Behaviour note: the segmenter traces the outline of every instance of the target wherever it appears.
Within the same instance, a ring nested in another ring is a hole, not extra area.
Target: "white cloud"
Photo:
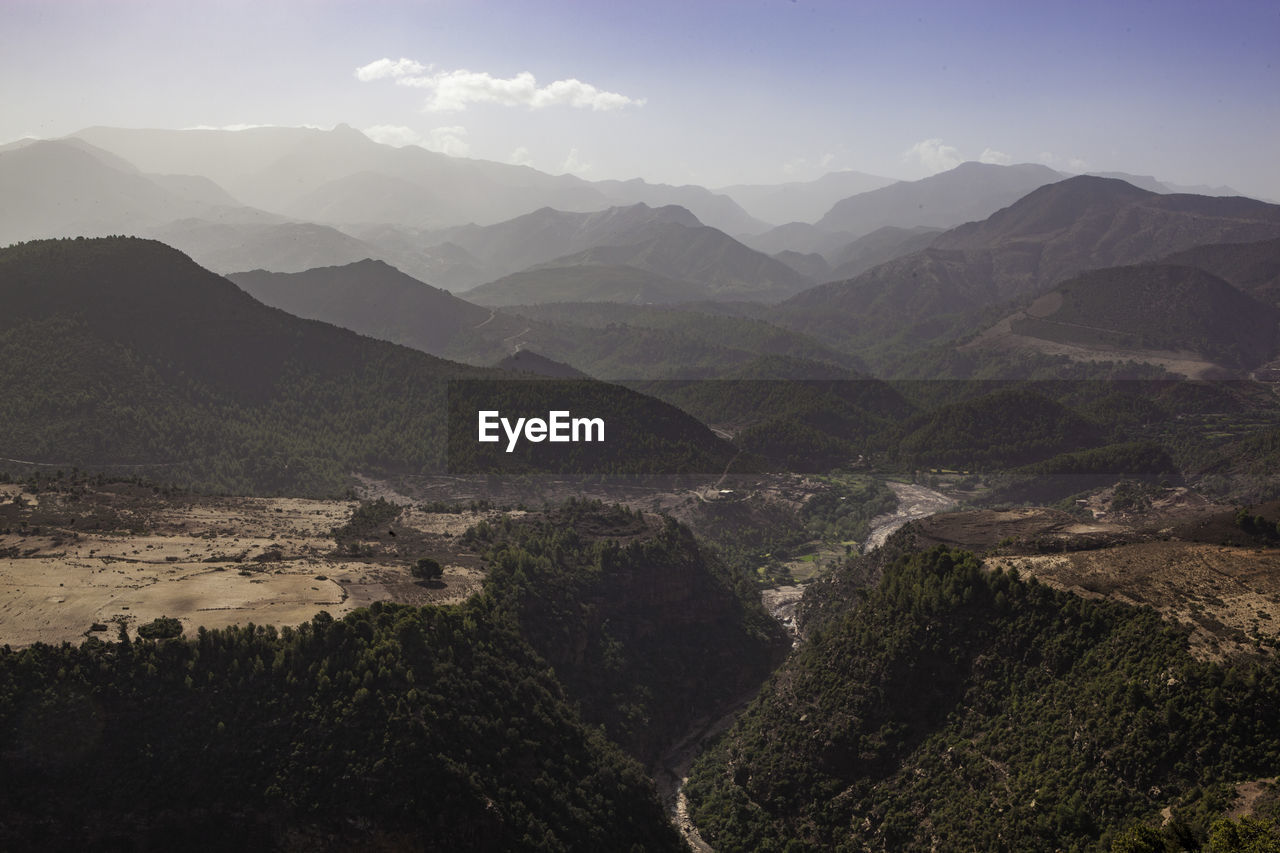
[[[532,161],[530,152],[528,148],[524,146],[518,146],[511,154],[508,159],[511,164],[525,166],[532,166]]]
[[[394,125],[377,125],[363,129],[363,133],[372,140],[378,143],[399,147],[411,144],[419,144],[423,141],[421,135],[409,127]]]
[[[582,162],[578,150],[575,146],[569,152],[561,166],[561,172],[582,175],[590,172],[593,166]]]
[[[596,110],[615,110],[630,106],[642,106],[646,101],[614,92],[604,91],[591,84],[572,78],[554,81],[540,88],[533,74],[526,71],[509,78],[496,77],[486,72],[475,72],[463,69],[451,71],[433,71],[432,67],[403,58],[397,61],[384,58],[357,69],[354,75],[363,82],[392,78],[399,85],[430,90],[423,109],[432,112],[465,110],[471,103],[492,103],[507,106],[525,106],[531,109],[539,109],[551,106],[566,106]]]
[[[1071,157],[1068,162],[1068,166],[1073,169],[1082,172],[1088,171],[1090,167],[1084,159],[1079,157]]]
[[[945,145],[939,137],[920,141],[903,152],[902,157],[903,161],[917,163],[930,173],[934,174],[954,168],[965,160],[959,150],[952,146]]]
[[[450,126],[448,127],[438,127],[429,131],[422,145],[428,149],[456,157],[466,157],[470,151],[469,144],[466,139],[467,129],[461,126]]]
[[[979,161],[986,164],[1005,165],[1011,165],[1013,161],[1011,156],[1004,152],[988,147],[987,146],[979,157]]]
[[[383,58],[356,69],[354,73],[357,79],[364,82],[387,78],[401,78],[411,75],[419,75],[430,68],[410,59],[404,58],[394,61],[388,58]]]

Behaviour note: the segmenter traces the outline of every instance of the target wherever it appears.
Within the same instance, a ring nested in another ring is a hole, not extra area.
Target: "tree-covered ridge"
[[[491,569],[486,589],[514,613],[526,638],[553,667],[588,723],[603,725],[610,737],[647,762],[652,762],[695,721],[759,685],[787,645],[779,626],[763,611],[753,582],[743,574],[736,574],[701,547],[688,530],[670,519],[656,519],[619,507],[572,500],[553,510],[495,524],[482,523],[467,534],[485,552]]]
[[[487,374],[263,307],[231,284],[160,243],[127,238],[95,240],[38,241],[0,250],[0,381],[8,390],[0,414],[5,456],[84,468],[132,466],[129,470],[217,492],[340,494],[352,469],[418,471],[443,464],[443,378]]]
[[[1221,279],[1200,269],[1162,264],[1147,264],[1089,271],[1058,286],[1011,320],[1011,330],[1016,334],[1091,347],[1137,350],[1189,351],[1230,367],[1253,367],[1275,356],[1277,347],[1276,325],[1280,315],[1275,306],[1257,301]]]
[[[695,303],[682,306],[633,305],[577,302],[518,306],[511,310],[521,317],[562,330],[562,340],[553,345],[557,351],[574,354],[576,360],[592,366],[584,368],[594,375],[626,379],[657,378],[668,375],[691,377],[698,375],[689,370],[698,362],[680,363],[667,355],[668,369],[649,368],[649,361],[640,358],[629,364],[621,358],[637,358],[637,349],[624,342],[634,335],[638,341],[648,334],[655,343],[660,340],[695,342],[718,353],[718,365],[708,358],[705,376],[722,376],[763,356],[779,356],[811,362],[811,368],[832,365],[854,370],[863,368],[855,357],[821,344],[815,339],[752,316],[734,314],[731,307]],[[609,369],[593,368],[608,363]]]
[[[269,308],[164,244],[129,238],[30,242],[0,250],[0,384],[7,392],[0,404],[0,456],[59,466],[140,474],[207,491],[244,494],[341,495],[354,471],[391,475],[443,472],[446,461],[446,381],[509,378],[510,374],[450,362]],[[710,456],[709,467],[720,471],[733,451],[684,413],[636,393],[601,383],[582,383],[577,396],[612,416],[616,434],[637,436],[637,442],[621,448],[610,469],[626,470],[628,462],[671,472],[687,459]],[[671,447],[663,425],[674,424],[679,433]],[[465,435],[475,436],[474,411]]]
[[[85,847],[204,849],[463,849],[482,850],[679,849],[679,843],[640,767],[579,721],[552,674],[490,598],[476,598],[461,606],[423,609],[378,604],[336,620],[323,613],[297,629],[247,626],[199,633],[195,639],[47,646],[0,652],[0,748],[7,783],[0,790],[0,845],[10,849]]]
[[[1246,661],[1229,668],[1197,662],[1186,651],[1185,638],[1149,610],[1078,598],[1008,574],[986,573],[973,555],[941,548],[896,559],[877,586],[834,606],[806,644],[778,673],[726,737],[697,763],[687,790],[698,827],[718,850],[824,849],[1055,850],[1107,849],[1112,834],[1171,805],[1174,817],[1199,844],[1205,841],[1206,817],[1226,810],[1223,782],[1274,775],[1280,764],[1280,722],[1271,711],[1280,699],[1280,669],[1272,662]]]
[[[897,452],[907,459],[951,466],[998,468],[1028,463],[1064,452],[1078,450],[1099,442],[1101,430],[1076,412],[1027,386],[1010,388],[970,400],[948,405],[918,416],[906,425],[906,433],[897,446]]]
[[[1065,453],[1040,462],[1012,469],[995,478],[996,482],[992,498],[1000,503],[1053,503],[1069,496],[1111,485],[1121,478],[1137,478],[1152,482],[1177,482],[1182,478],[1167,450],[1156,442],[1148,440],[1113,444],[1074,453]]]

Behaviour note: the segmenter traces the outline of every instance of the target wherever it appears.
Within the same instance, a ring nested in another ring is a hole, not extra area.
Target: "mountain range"
[[[973,336],[1028,307],[1060,283],[1087,271],[1158,262],[1200,269],[1270,306],[1280,279],[1270,241],[1280,239],[1276,207],[1249,199],[1170,193],[1171,186],[1145,176],[1067,178],[1043,166],[969,163],[919,181],[891,182],[858,173],[834,173],[816,181],[765,188],[747,185],[725,188],[756,203],[807,204],[809,213],[844,192],[815,223],[795,222],[767,231],[726,194],[695,188],[550,176],[525,168],[378,144],[346,125],[334,129],[258,128],[242,131],[159,131],[92,128],[58,141],[21,141],[0,148],[0,188],[13,200],[0,217],[0,241],[86,234],[136,234],[162,239],[212,271],[242,275],[241,283],[289,309],[434,353],[489,365],[524,347],[593,375],[669,375],[674,359],[661,353],[663,336],[691,375],[714,374],[746,362],[718,331],[699,338],[696,326],[712,314],[786,327],[806,340],[786,355],[809,359],[818,336],[828,347],[815,361],[833,363],[833,351],[908,353]],[[608,354],[593,332],[496,310],[554,302],[688,305],[698,319],[674,328],[630,327],[622,337],[636,363],[624,369],[621,348]],[[1263,335],[1232,357],[1216,346],[1178,346],[1233,371],[1260,361],[1268,348]],[[305,289],[268,284],[267,272],[301,274],[311,270],[339,270],[357,264],[346,273],[318,274]],[[361,287],[384,288],[385,316]],[[742,300],[779,304],[776,310],[742,308]],[[439,288],[465,293],[468,303],[446,300]]]
[[[566,211],[588,211],[644,202],[651,205],[678,204],[691,208],[701,221],[734,233],[765,228],[729,199],[699,187],[674,187],[637,181],[590,182],[572,175],[551,176],[525,166],[453,157],[412,145],[399,148],[377,143],[348,125],[340,124],[330,131],[302,128],[265,127],[242,130],[161,130],[94,127],[80,131],[74,136],[151,172],[206,175],[243,202],[295,218],[332,224],[390,222],[412,227],[441,227],[467,223],[492,224],[547,206]]]
[[[1148,262],[1204,244],[1260,241],[1280,236],[1280,206],[1242,198],[1214,198],[1190,195],[1158,195],[1114,179],[1080,176],[1041,187],[982,221],[967,223],[932,238],[927,249],[892,260],[853,278],[813,288],[778,306],[777,321],[832,342],[879,341],[903,334],[921,345],[965,333],[987,312],[1006,303],[1033,299],[1049,288],[1084,270]]]
[[[1,455],[71,468],[126,468],[215,491],[329,494],[340,492],[353,469],[407,473],[439,472],[445,466],[445,384],[451,380],[482,380],[499,389],[512,374],[448,361],[271,308],[167,246],[133,237],[24,242],[0,251],[0,382],[8,391],[0,417]],[[546,391],[587,411],[609,411],[616,437],[595,461],[620,472],[639,465],[670,472],[688,461],[720,470],[734,451],[698,422],[667,405],[617,386],[590,381]],[[455,297],[436,293],[445,304]]]
[[[700,311],[603,303],[526,306],[510,310],[489,309],[418,281],[381,261],[365,261],[291,274],[254,271],[229,275],[230,279],[260,301],[305,318],[319,320],[426,352],[475,364],[493,364],[519,351],[531,351],[596,377],[606,379],[697,378],[717,376],[751,361],[763,353],[782,354],[811,361],[855,365],[854,357],[837,352],[800,333],[746,317],[714,316]]]
[[[839,171],[810,182],[717,189],[595,180],[384,145],[343,124],[336,128],[164,131],[91,128],[68,138],[0,146],[0,323],[0,568],[53,608],[97,577],[198,560],[131,543],[135,559],[82,551],[86,501],[111,473],[131,481],[103,537],[173,532],[141,517],[164,500],[215,519],[226,539],[256,538],[226,495],[350,496],[356,484],[413,498],[273,509],[302,519],[315,546],[298,578],[367,596],[300,626],[252,625],[157,639],[132,600],[95,615],[84,645],[0,647],[0,755],[22,784],[0,787],[0,847],[199,846],[208,826],[231,825],[238,848],[678,849],[640,759],[718,849],[1221,850],[1240,802],[1280,817],[1280,666],[1277,657],[1280,461],[1280,207],[1207,187],[1190,194],[1143,175],[1066,176],[1040,165],[967,164],[916,182]],[[559,410],[608,419],[608,441],[548,460],[535,437],[514,452],[474,440],[478,410],[521,416]],[[278,549],[187,569],[251,592],[286,559]],[[761,606],[761,589],[785,577],[805,585],[788,638]],[[986,508],[919,518],[922,508],[946,499]],[[611,474],[694,473],[657,485]],[[96,637],[116,618],[118,643]],[[909,524],[889,535],[883,512]]]
[[[814,222],[825,214],[840,200],[895,183],[892,179],[851,170],[831,172],[811,181],[796,181],[779,184],[741,184],[717,188],[715,191],[733,199],[753,216],[763,221],[776,224],[795,222]]]

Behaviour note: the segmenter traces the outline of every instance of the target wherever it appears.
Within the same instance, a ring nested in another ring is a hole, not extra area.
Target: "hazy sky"
[[[140,127],[351,124],[383,142],[417,142],[449,153],[530,165],[548,172],[707,185],[811,179],[828,170],[847,168],[914,179],[969,159],[1045,163],[1065,170],[1130,171],[1182,183],[1225,184],[1280,200],[1280,1],[1000,3],[815,2],[811,0],[682,0],[678,2],[326,2],[319,0],[243,2],[0,0],[0,140],[58,136],[95,124]]]

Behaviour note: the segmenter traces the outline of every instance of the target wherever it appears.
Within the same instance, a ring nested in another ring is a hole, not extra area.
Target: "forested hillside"
[[[0,756],[11,774],[0,792],[0,846],[13,849],[113,846],[237,849],[350,849],[655,850],[680,848],[637,758],[650,767],[701,717],[717,715],[763,680],[789,647],[779,626],[762,610],[753,585],[704,552],[688,530],[669,520],[583,500],[542,511],[475,525],[461,543],[482,553],[491,568],[482,593],[459,605],[420,608],[378,603],[337,620],[324,613],[296,628],[242,626],[171,639],[164,618],[116,641],[0,650]],[[334,537],[349,543],[385,526],[398,507],[378,501],[364,505]]]
[[[698,827],[718,851],[821,849],[852,846],[877,850],[1106,850],[1112,837],[1137,820],[1151,820],[1166,806],[1192,837],[1205,838],[1208,820],[1226,808],[1224,782],[1273,775],[1280,766],[1280,724],[1270,710],[1280,698],[1280,670],[1272,659],[1242,661],[1230,667],[1198,662],[1187,653],[1185,638],[1149,611],[1115,603],[1085,600],[1009,574],[984,572],[974,555],[940,549],[898,558],[871,589],[844,586],[845,596],[718,745],[698,762],[687,790]]]
[[[323,612],[299,628],[239,627],[178,639],[0,650],[0,751],[7,781],[0,791],[0,844],[9,849],[324,849],[677,849],[681,848],[641,768],[578,718],[558,681],[492,601],[477,599],[456,608],[417,608],[378,605],[335,621]]]
[[[617,507],[572,501],[551,511],[497,525],[485,525],[469,534],[486,555],[492,568],[487,589],[515,614],[524,635],[553,667],[588,723],[602,725],[610,738],[650,765],[699,718],[711,715],[757,687],[788,648],[779,625],[762,610],[755,585],[707,552],[687,530],[670,519],[657,520]]]

